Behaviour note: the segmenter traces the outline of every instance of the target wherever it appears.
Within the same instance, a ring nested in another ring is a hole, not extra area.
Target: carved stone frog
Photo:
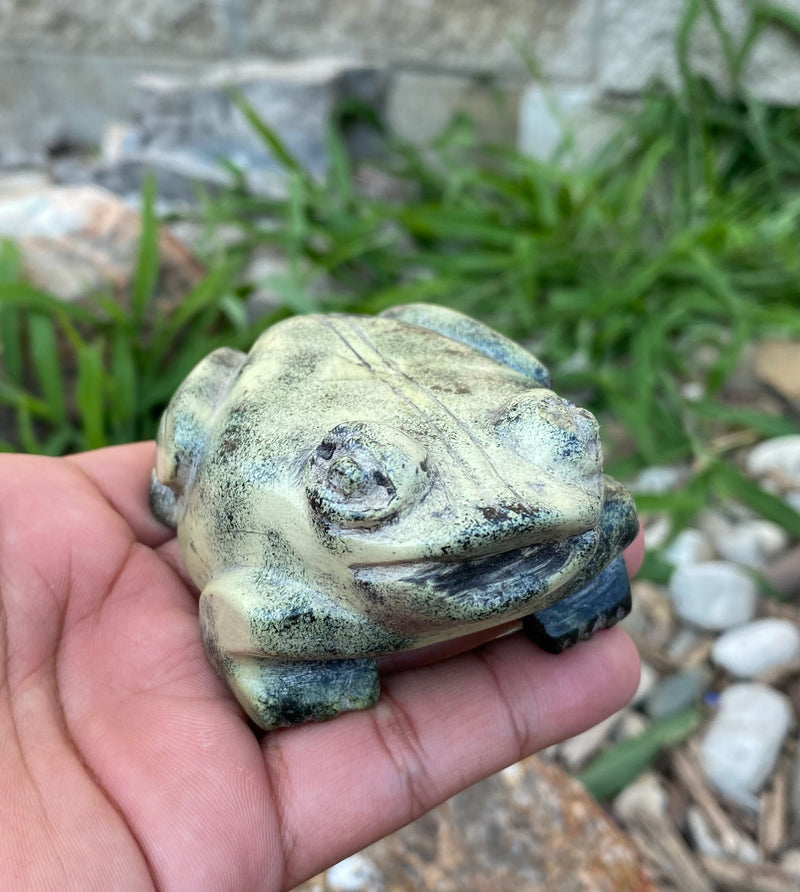
[[[471,318],[438,306],[420,304],[395,308],[375,317],[338,314],[294,317],[267,329],[248,354],[222,347],[200,362],[178,389],[161,419],[151,497],[154,514],[176,528],[185,565],[199,589],[203,641],[210,659],[254,722],[267,729],[371,706],[379,695],[377,656],[457,637],[518,618],[537,642],[554,651],[616,621],[630,608],[630,590],[620,554],[638,530],[633,501],[618,483],[603,475],[598,428],[593,415],[556,395],[545,367],[524,349]]]

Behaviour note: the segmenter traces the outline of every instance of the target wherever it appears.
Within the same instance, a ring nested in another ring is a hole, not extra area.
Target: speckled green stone
[[[248,355],[223,347],[195,367],[175,394],[160,422],[151,503],[156,516],[175,527],[187,570],[201,591],[200,618],[206,653],[254,722],[266,729],[334,716],[342,710],[370,707],[380,694],[376,656],[434,643],[535,614],[524,626],[544,645],[554,650],[617,620],[630,603],[626,577],[616,568],[593,582],[632,539],[638,527],[633,502],[619,484],[603,475],[597,424],[591,414],[554,394],[547,370],[527,351],[473,319],[433,305],[410,305],[373,317],[335,314],[294,317],[265,331]]]

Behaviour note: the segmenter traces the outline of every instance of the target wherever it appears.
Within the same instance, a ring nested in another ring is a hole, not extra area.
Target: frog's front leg
[[[345,710],[369,708],[379,696],[379,680],[376,660],[366,655],[401,643],[363,617],[303,585],[266,570],[245,568],[228,571],[213,578],[201,594],[200,617],[205,649],[220,674],[252,720],[265,729],[330,718]]]

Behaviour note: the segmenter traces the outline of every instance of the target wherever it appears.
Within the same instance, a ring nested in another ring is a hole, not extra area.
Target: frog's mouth
[[[559,590],[585,565],[597,547],[598,531],[591,530],[565,539],[520,547],[474,558],[461,559],[443,558],[431,560],[355,566],[351,567],[357,585],[393,626],[398,623],[408,632],[423,618],[427,627],[433,621],[467,623],[501,619],[513,620],[547,606],[561,596]]]

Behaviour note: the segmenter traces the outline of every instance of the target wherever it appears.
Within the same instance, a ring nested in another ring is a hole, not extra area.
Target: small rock
[[[800,402],[800,344],[796,341],[772,339],[758,343],[755,356],[755,372],[758,379],[794,403]]]
[[[119,294],[126,293],[135,274],[141,225],[140,214],[110,192],[95,186],[33,188],[27,192],[20,192],[0,203],[0,237],[10,237],[18,243],[25,271],[33,283],[65,300],[78,300],[92,293],[112,289]],[[182,299],[202,278],[205,269],[177,238],[162,227],[159,234],[160,275],[157,289],[158,297],[173,303]]]
[[[705,660],[706,652],[710,653],[710,649],[713,642],[709,636],[698,633],[695,629],[685,627],[678,630],[666,649],[667,656],[673,663],[689,666],[694,666]]]
[[[800,435],[786,435],[761,442],[751,450],[747,458],[747,471],[756,478],[767,478],[774,481],[784,490],[800,490]]]
[[[631,709],[626,709],[623,716],[614,733],[614,741],[622,741],[637,737],[644,733],[651,725],[650,721],[640,713]]]
[[[800,882],[800,848],[786,850],[781,858],[779,864],[782,870],[789,874],[798,878]]]
[[[365,892],[376,889],[377,873],[372,863],[360,852],[330,867],[327,873],[327,884],[331,892]]]
[[[704,563],[685,565],[676,569],[670,580],[669,589],[677,612],[683,620],[701,628],[713,631],[724,630],[748,621],[754,616],[757,602],[757,587],[752,578],[732,562],[710,561]]]
[[[683,466],[652,466],[642,470],[630,484],[630,488],[634,493],[664,494],[676,490],[685,482],[689,475],[688,467]]]
[[[744,863],[755,864],[761,860],[761,854],[758,846],[753,839],[731,827],[726,834],[727,848],[724,848],[712,831],[702,811],[696,806],[689,806],[687,813],[687,823],[690,837],[694,843],[695,847],[702,853],[714,857],[727,857]]]
[[[636,692],[631,701],[631,705],[637,705],[644,700],[659,680],[659,674],[656,669],[646,662],[642,661],[640,671],[640,680]]]
[[[702,668],[689,671],[676,673],[665,678],[656,685],[646,698],[644,705],[646,713],[654,720],[665,718],[687,708],[696,702],[708,686],[710,680],[708,672]]]
[[[732,675],[741,678],[751,678],[770,668],[777,667],[789,662],[800,652],[800,631],[795,624],[788,620],[777,618],[764,618],[729,630],[720,636],[714,644],[712,650],[712,660]]]
[[[672,636],[674,627],[674,614],[671,601],[665,589],[647,580],[637,579],[632,582],[632,611],[620,624],[637,640],[646,643],[656,649],[662,648]]]
[[[668,797],[659,776],[652,772],[646,772],[626,787],[614,800],[613,809],[616,815],[627,824],[633,824],[643,816],[657,819],[666,817],[668,808]]]
[[[702,531],[693,528],[689,528],[679,532],[664,551],[664,558],[675,567],[709,561],[714,558],[714,552],[708,539]]]
[[[717,553],[724,559],[753,568],[761,568],[784,551],[788,545],[790,539],[784,529],[771,521],[755,518],[732,522],[722,515],[708,513],[706,517],[706,529]]]
[[[688,808],[686,816],[688,832],[695,849],[702,854],[709,855],[713,857],[724,857],[725,852],[719,841],[714,835],[702,811],[695,805]]]
[[[648,548],[660,548],[664,546],[671,536],[673,531],[671,518],[667,515],[653,515],[645,520],[644,525],[644,537]]]
[[[702,742],[700,753],[701,764],[708,779],[715,788],[735,801],[754,810],[758,807],[757,794],[771,775],[792,719],[791,703],[785,695],[765,685],[750,683],[730,685],[720,696],[718,710]]]
[[[588,761],[603,745],[610,737],[621,719],[622,713],[618,712],[602,721],[584,732],[561,743],[559,755],[566,767],[572,772],[574,772],[584,766]]]

